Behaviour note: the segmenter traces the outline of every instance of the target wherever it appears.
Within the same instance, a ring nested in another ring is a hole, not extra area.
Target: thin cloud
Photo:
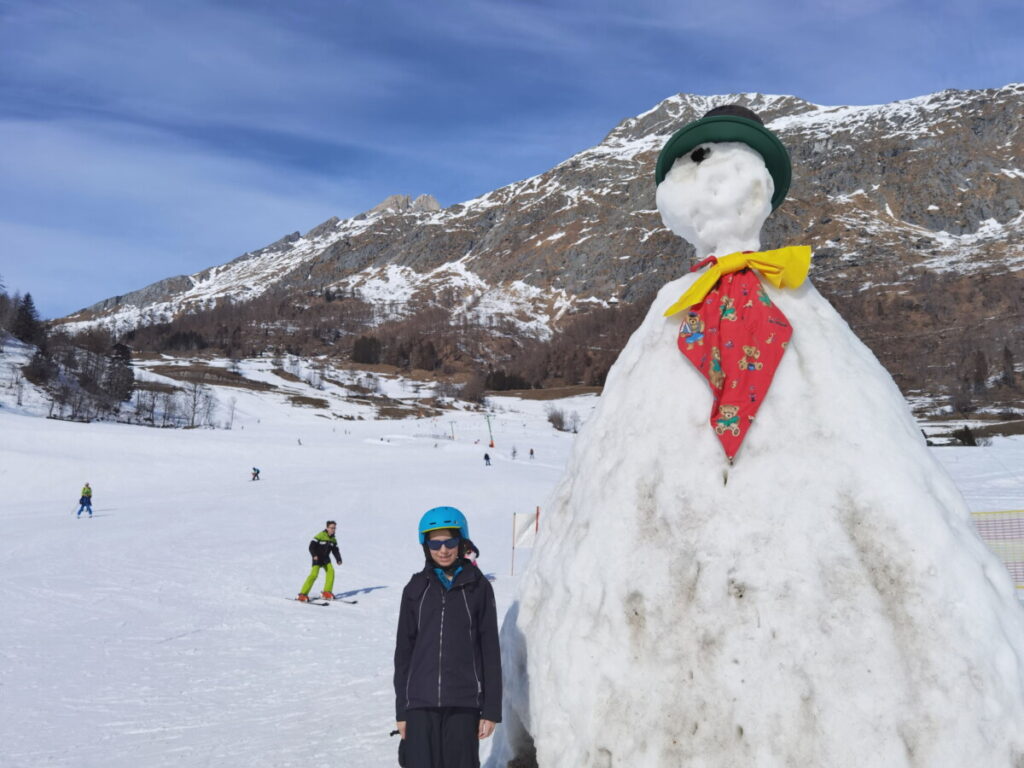
[[[308,229],[335,214],[354,215],[362,192],[355,183],[308,174],[280,177],[267,167],[196,150],[148,131],[126,130],[123,126],[0,122],[0,142],[6,147],[0,167],[0,238],[17,266],[0,266],[11,287],[33,290],[32,285],[72,281],[78,298],[72,307],[54,296],[64,290],[36,291],[42,312],[64,313],[117,292],[124,292],[171,275],[194,272],[221,263],[297,229]],[[124,285],[124,275],[131,275],[132,284]]]
[[[29,89],[49,96],[40,107],[82,109],[87,101],[91,108],[128,121],[175,124],[212,122],[240,124],[256,123],[285,132],[322,134],[316,116],[344,131],[347,120],[378,100],[378,93],[406,88],[419,77],[390,56],[380,56],[352,41],[325,40],[260,15],[203,3],[147,4],[109,0],[90,4],[88,16],[70,4],[21,5],[5,21],[2,41],[10,91]]]
[[[99,276],[76,284],[84,300],[51,311],[67,311],[114,293],[102,274],[132,274],[144,262],[154,279],[216,264],[326,218],[365,210],[390,193],[432,193],[446,206],[541,172],[597,142],[617,123],[678,92],[791,94],[825,105],[879,103],[949,88],[997,87],[1019,78],[1024,6],[1011,0],[794,0],[784,5],[742,0],[713,3],[634,0],[627,10],[619,0],[438,0],[427,3],[350,0],[246,0],[182,0],[173,4],[110,0],[0,0],[0,204],[8,235],[16,234],[38,263],[64,263],[68,247],[79,237]],[[30,287],[45,307],[46,286],[60,281],[59,270]]]

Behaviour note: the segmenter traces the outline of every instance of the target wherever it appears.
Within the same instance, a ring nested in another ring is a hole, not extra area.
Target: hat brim
[[[425,529],[419,532],[425,535],[432,532],[442,530],[458,530],[461,535],[462,527],[457,524],[452,524],[450,525],[441,525]]]
[[[774,184],[774,192],[772,198],[772,210],[778,208],[785,198],[791,183],[791,162],[788,152],[776,135],[755,121],[732,115],[715,115],[692,122],[682,127],[667,141],[658,157],[656,168],[656,185],[661,183],[677,158],[687,154],[701,144],[738,141],[748,145],[763,157]]]

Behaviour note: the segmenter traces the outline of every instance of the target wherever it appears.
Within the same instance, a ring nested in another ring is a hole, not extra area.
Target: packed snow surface
[[[449,412],[443,418],[395,421],[325,419],[312,409],[291,407],[278,397],[236,389],[217,391],[222,403],[239,398],[233,430],[169,430],[106,423],[78,424],[25,415],[0,395],[0,645],[0,764],[5,768],[303,767],[385,768],[396,764],[392,657],[400,589],[423,563],[414,528],[422,512],[435,505],[452,504],[466,511],[503,612],[511,594],[509,574],[512,513],[542,506],[563,468],[573,436],[552,430],[543,403],[497,398],[491,423],[497,447],[487,448],[488,428],[482,412]],[[359,603],[313,607],[292,601],[309,570],[308,542],[329,517],[336,520],[344,564],[337,568],[336,591]],[[75,519],[79,491],[86,480],[94,487],[95,517]],[[587,415],[596,397],[558,402],[558,406]],[[252,466],[261,468],[261,481],[249,480]],[[528,552],[519,552],[516,567],[528,560]]]

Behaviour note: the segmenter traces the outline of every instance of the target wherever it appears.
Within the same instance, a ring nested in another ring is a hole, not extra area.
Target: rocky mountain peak
[[[366,217],[378,214],[413,212],[435,212],[441,210],[441,206],[435,198],[428,194],[421,194],[413,200],[410,195],[400,194],[394,194],[389,196],[365,213]]]
[[[608,134],[605,141],[635,141],[655,135],[660,136],[669,135],[687,123],[697,119],[713,108],[729,104],[736,104],[747,107],[759,115],[766,124],[780,115],[791,115],[813,110],[815,105],[793,96],[752,93],[707,96],[681,93],[664,100],[650,110],[635,117],[625,119]]]
[[[412,201],[411,209],[418,212],[436,212],[441,210],[440,204],[432,195],[426,194],[422,194]]]

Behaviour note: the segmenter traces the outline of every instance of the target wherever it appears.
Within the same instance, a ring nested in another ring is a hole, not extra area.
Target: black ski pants
[[[406,713],[406,735],[405,744],[406,768],[479,768],[479,745],[478,732],[480,717],[479,709],[459,707],[409,709]]]

